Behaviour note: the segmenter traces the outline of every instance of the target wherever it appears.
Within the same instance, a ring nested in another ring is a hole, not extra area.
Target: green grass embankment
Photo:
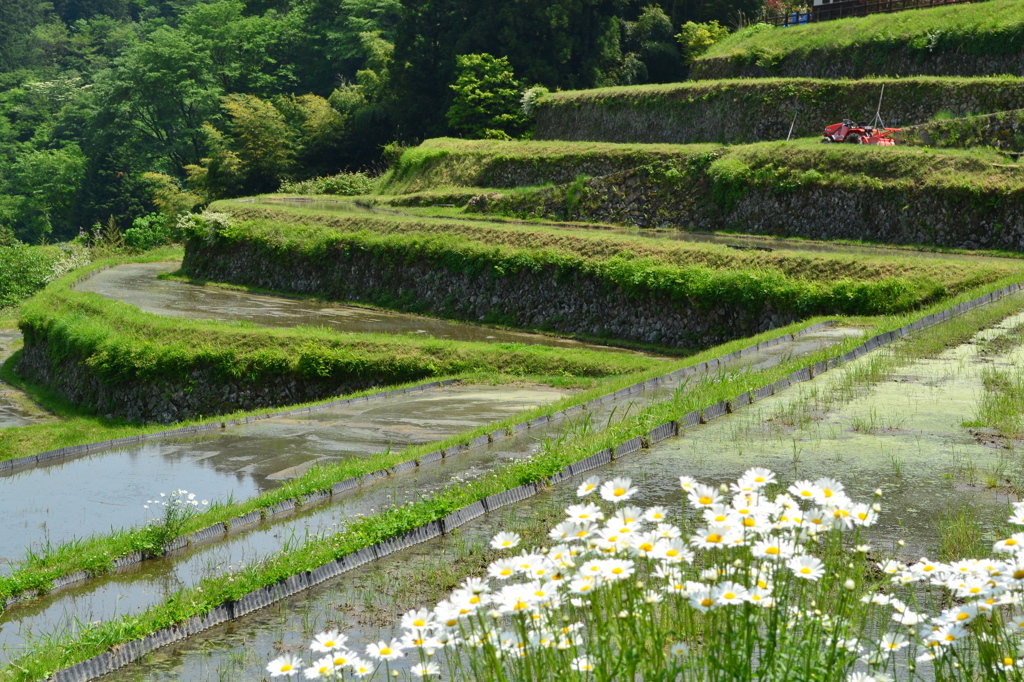
[[[270,329],[248,324],[163,318],[93,294],[74,291],[70,285],[87,270],[81,270],[61,278],[25,304],[19,324],[26,339],[18,373],[100,413],[157,421],[164,412],[183,419],[313,400],[351,391],[465,373],[593,377],[626,374],[650,368],[661,361],[640,355],[531,345],[471,343],[376,334],[344,334],[321,328]],[[238,396],[224,400],[228,391]]]
[[[356,254],[367,254],[400,268],[403,263],[429,264],[437,270],[477,277],[509,277],[521,272],[553,270],[567,283],[575,276],[589,277],[639,300],[655,297],[688,303],[705,310],[726,306],[755,309],[766,305],[806,317],[822,314],[889,314],[911,310],[921,305],[1020,272],[1024,265],[1014,262],[983,262],[792,252],[744,252],[717,245],[658,240],[640,241],[626,236],[533,226],[460,222],[437,219],[383,218],[224,202],[216,207],[234,212],[238,225],[189,242],[185,263],[199,264],[212,253],[211,262],[199,268],[223,268],[223,260],[244,249],[258,255],[262,270],[333,263]],[[233,270],[236,284],[245,284],[246,271]],[[404,302],[382,296],[376,303],[400,305]],[[332,297],[331,283],[325,281],[322,295]]]
[[[602,175],[653,162],[712,149],[709,145],[695,146],[631,144],[611,145],[599,143],[467,140],[448,138],[430,139],[404,152],[395,166],[382,180],[379,191],[386,194],[401,194],[447,187],[510,187],[568,182],[580,174]]]
[[[700,79],[745,76],[787,75],[821,77],[861,77],[865,75],[984,75],[1015,72],[1009,65],[1018,63],[1024,48],[1024,6],[1016,0],[990,0],[982,2],[874,15],[781,28],[756,24],[737,32],[715,45],[691,66],[691,77]]]
[[[939,149],[835,144],[825,145],[805,139],[791,142],[768,142],[702,151],[701,146],[676,145],[679,155],[620,172],[592,178],[582,175],[570,183],[555,186],[482,191],[474,200],[464,202],[467,210],[530,219],[603,222],[642,227],[674,227],[710,231],[724,230],[828,240],[841,239],[893,244],[914,244],[953,248],[1024,251],[1024,175],[994,149]],[[468,143],[452,144],[437,139],[431,149],[447,147],[450,156],[467,155]],[[530,144],[519,143],[504,148],[509,155]],[[425,170],[421,176],[426,187],[435,179]],[[540,143],[538,150],[570,143]]]
[[[926,123],[941,113],[962,116],[1024,108],[1024,79],[1012,76],[994,76],[977,78],[937,77],[846,79],[781,78],[708,80],[656,85],[626,86],[550,93],[539,101],[535,136],[537,140],[585,140],[611,142],[679,143],[734,143],[785,138],[792,124],[794,138],[820,136],[824,128],[845,118],[873,122],[884,86],[881,114],[888,125],[906,126]]]
[[[553,441],[545,451],[528,460],[509,463],[480,480],[451,486],[428,499],[385,510],[358,520],[342,532],[323,538],[313,538],[298,547],[275,555],[232,574],[205,578],[198,585],[186,588],[167,601],[142,612],[106,622],[86,625],[76,636],[39,640],[24,654],[0,670],[0,681],[25,682],[44,678],[55,671],[172,624],[179,623],[247,593],[381,541],[392,538],[491,494],[549,477],[571,463],[636,436],[696,408],[704,407],[776,380],[801,367],[839,355],[862,342],[852,338],[833,347],[767,370],[723,375],[716,381],[701,381],[689,391],[651,405],[597,432],[582,430]],[[973,311],[950,323],[926,331],[909,343],[937,351],[963,341],[980,328],[997,321],[1019,307],[1020,302],[1016,296]],[[903,326],[921,316],[984,292],[976,289],[950,301],[913,314],[869,321],[877,324],[876,331],[883,332]],[[750,343],[746,339],[708,353],[715,356]],[[984,291],[998,288],[990,285]]]

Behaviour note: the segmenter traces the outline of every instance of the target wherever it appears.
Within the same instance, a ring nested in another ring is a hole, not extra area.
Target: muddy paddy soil
[[[1024,321],[1020,314],[937,357],[906,364],[884,382],[866,385],[852,379],[875,354],[741,411],[698,427],[595,472],[604,478],[629,475],[642,489],[633,502],[641,506],[664,505],[678,510],[682,500],[677,477],[683,473],[713,483],[728,482],[753,465],[773,468],[785,482],[828,475],[842,481],[852,498],[868,501],[876,489],[883,490],[881,522],[870,530],[868,539],[878,557],[894,555],[907,560],[936,555],[942,514],[969,504],[985,530],[993,534],[1003,528],[1008,502],[1017,500],[1014,484],[1024,475],[1024,461],[1012,450],[980,443],[961,423],[972,420],[983,387],[979,376],[985,366],[1018,365],[1024,358],[1019,347],[995,355],[979,353],[978,342],[998,336]],[[337,626],[352,636],[355,649],[393,634],[393,625],[405,609],[429,605],[440,596],[427,587],[458,581],[449,566],[478,553],[483,541],[499,529],[514,529],[533,522],[546,524],[576,497],[572,482],[548,490],[515,507],[514,512],[485,516],[454,535],[439,538],[361,568],[291,600],[156,653],[145,665],[134,665],[110,676],[116,681],[211,680],[262,679],[265,662],[285,651],[303,651],[313,633]],[[428,575],[440,576],[423,583]]]
[[[570,339],[500,329],[355,306],[325,303],[282,296],[256,294],[229,288],[197,285],[175,280],[158,279],[160,275],[172,273],[180,269],[181,261],[156,263],[124,264],[99,272],[75,287],[78,291],[89,292],[133,305],[144,311],[168,317],[225,321],[244,321],[267,327],[295,327],[300,325],[330,328],[340,332],[418,335],[461,341],[533,344],[569,348],[589,348],[615,352],[620,349],[581,343]]]

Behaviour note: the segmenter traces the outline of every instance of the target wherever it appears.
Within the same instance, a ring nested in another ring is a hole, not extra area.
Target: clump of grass
[[[984,530],[975,510],[972,506],[966,504],[955,507],[948,507],[945,512],[940,514],[936,520],[936,530],[938,537],[937,551],[939,560],[948,562],[961,560],[973,556],[983,556],[989,549],[986,543]]]
[[[986,367],[982,373],[984,391],[978,404],[974,424],[983,425],[997,430],[1006,437],[1015,438],[1024,434],[1024,370],[1015,367],[1005,368]]]

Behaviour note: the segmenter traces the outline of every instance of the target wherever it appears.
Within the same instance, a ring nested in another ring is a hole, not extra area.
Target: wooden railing
[[[862,17],[870,14],[887,13],[957,4],[964,4],[985,0],[841,0],[832,4],[814,6],[809,12],[797,12],[766,18],[764,22],[778,26],[790,26],[851,17]]]

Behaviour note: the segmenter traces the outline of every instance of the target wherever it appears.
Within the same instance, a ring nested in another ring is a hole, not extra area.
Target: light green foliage
[[[166,217],[159,214],[151,214],[136,218],[131,227],[124,231],[124,239],[126,246],[137,249],[146,250],[169,244],[180,239],[180,231],[175,228],[173,223],[168,224]]]
[[[15,242],[5,244],[0,242],[0,309],[16,306],[44,287],[47,283],[72,270],[87,264],[89,260],[89,252],[79,245],[72,245],[37,247]]]
[[[300,181],[287,181],[282,183],[280,192],[286,193],[308,195],[331,195],[346,196],[363,195],[371,193],[374,187],[374,180],[364,173],[357,172],[355,173],[341,173],[331,176],[321,177]]]
[[[77,187],[83,178],[85,170],[85,158],[76,144],[60,149],[31,151],[19,155],[7,173],[0,175],[0,194],[10,194],[5,206],[0,206],[0,224],[6,223],[22,241],[34,243],[49,237],[55,225],[65,232],[69,226]]]
[[[727,37],[730,30],[716,21],[712,21],[705,24],[699,24],[691,21],[682,25],[680,33],[675,36],[681,47],[684,62],[689,64],[709,50],[713,45]]]
[[[458,74],[456,81],[450,88],[456,93],[452,104],[447,113],[447,120],[453,128],[469,137],[480,139],[485,138],[508,139],[521,133],[524,123],[519,104],[522,96],[522,87],[515,77],[508,59],[504,57],[496,58],[488,54],[470,54],[457,56]]]

